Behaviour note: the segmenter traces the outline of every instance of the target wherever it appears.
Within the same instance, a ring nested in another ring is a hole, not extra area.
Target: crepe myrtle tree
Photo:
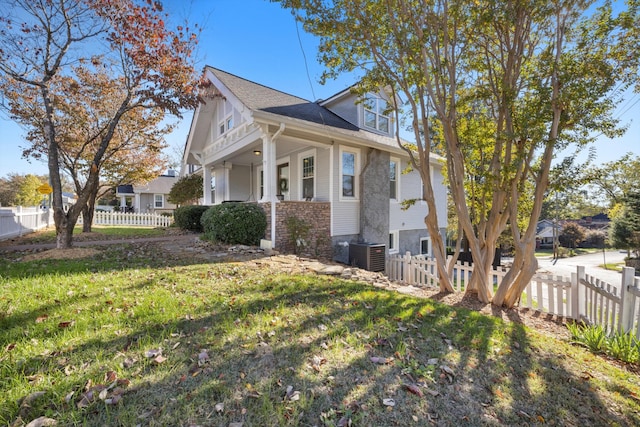
[[[515,304],[538,267],[534,256],[536,227],[549,179],[549,171],[556,152],[566,147],[587,144],[596,134],[620,135],[613,114],[619,90],[629,86],[637,78],[638,16],[637,0],[630,0],[615,13],[608,2],[593,10],[591,1],[547,1],[437,0],[280,0],[303,22],[305,30],[320,37],[319,59],[328,69],[323,78],[357,70],[364,73],[360,91],[388,89],[391,100],[403,99],[406,104],[394,106],[397,115],[401,109],[410,119],[416,142],[411,148],[398,141],[423,179],[428,211],[424,221],[432,236],[438,236],[433,191],[430,179],[430,152],[438,136],[445,154],[448,182],[456,213],[474,259],[474,272],[466,288],[482,301],[510,307]],[[489,275],[498,239],[505,228],[513,235],[515,253],[513,266],[494,292]],[[441,290],[451,290],[451,280],[447,275],[444,243],[435,237],[433,244]],[[469,193],[468,179],[476,180],[475,193]],[[438,128],[439,134],[422,130]]]

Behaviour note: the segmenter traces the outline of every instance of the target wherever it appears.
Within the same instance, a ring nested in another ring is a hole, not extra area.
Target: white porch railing
[[[168,227],[172,225],[174,221],[173,216],[166,216],[153,213],[136,213],[114,212],[101,212],[95,211],[93,219],[93,225],[129,226],[134,227],[142,226],[149,227]],[[81,215],[78,221],[79,226],[84,223]]]
[[[608,283],[585,273],[584,267],[579,267],[571,278],[539,274],[535,275],[522,293],[519,305],[533,310],[584,321],[587,323],[601,325],[607,332],[620,331],[632,331],[640,339],[640,278],[634,277],[634,268],[624,267],[620,286]],[[435,260],[408,253],[404,255],[392,255],[387,258],[386,273],[389,279],[410,285],[434,288],[438,286],[438,279]],[[473,269],[472,265],[456,263],[452,279],[455,290],[461,293],[465,288],[465,284],[469,282]],[[494,269],[490,274],[490,281],[498,285],[508,270]]]
[[[9,207],[7,208],[0,208],[0,240],[4,240],[24,235],[46,227],[54,225],[53,215],[51,210],[44,210],[37,207]]]

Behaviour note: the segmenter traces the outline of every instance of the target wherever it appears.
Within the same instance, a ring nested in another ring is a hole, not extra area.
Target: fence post
[[[629,331],[632,327],[633,322],[632,313],[634,309],[635,301],[634,295],[630,292],[628,292],[628,286],[634,285],[633,284],[635,269],[630,267],[624,267],[622,272],[621,287],[621,303],[619,320],[618,331],[625,333]]]
[[[23,234],[23,223],[22,206],[18,206],[16,210],[16,216],[18,224],[18,230],[19,236],[20,238]]]
[[[402,264],[403,268],[403,282],[407,284],[412,284],[412,281],[410,272],[411,254],[408,250],[405,254],[404,259]]]
[[[586,313],[586,303],[585,299],[587,294],[581,291],[581,281],[585,279],[585,266],[577,266],[577,278],[576,282],[577,286],[576,293],[577,306],[578,310],[576,314],[576,320],[580,320],[582,315]]]
[[[580,320],[580,293],[578,290],[580,283],[578,280],[578,271],[574,272],[576,273],[571,273],[571,318],[576,320]]]

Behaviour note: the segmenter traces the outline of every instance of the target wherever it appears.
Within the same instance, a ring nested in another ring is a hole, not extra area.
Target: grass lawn
[[[108,240],[124,238],[133,238],[156,237],[165,235],[166,230],[161,228],[147,227],[131,227],[109,226],[92,226],[92,233],[82,233],[82,226],[76,226],[74,230],[74,241],[101,240]],[[5,241],[0,241],[0,245],[27,244],[55,243],[55,229],[51,226],[50,228]]]
[[[566,342],[548,337],[525,326],[438,303],[327,276],[293,274],[257,262],[197,263],[192,259],[163,254],[149,245],[120,244],[102,248],[92,259],[22,261],[19,253],[3,254],[0,265],[0,425],[22,424],[46,416],[64,425],[300,426],[550,425],[567,426],[640,425],[640,377],[631,370]]]

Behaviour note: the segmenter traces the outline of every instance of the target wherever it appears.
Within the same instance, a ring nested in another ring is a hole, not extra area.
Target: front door
[[[277,165],[278,189],[278,198],[281,200],[290,200],[289,193],[289,162]]]

